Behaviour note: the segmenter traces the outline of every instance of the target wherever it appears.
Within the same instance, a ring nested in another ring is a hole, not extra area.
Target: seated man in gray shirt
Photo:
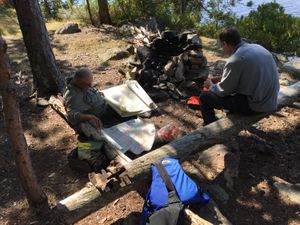
[[[234,112],[245,114],[250,114],[275,111],[277,108],[277,100],[279,88],[279,82],[277,68],[271,53],[260,45],[254,44],[249,44],[242,41],[239,33],[235,28],[229,27],[222,30],[219,36],[220,41],[225,54],[229,56],[224,68],[222,76],[219,78],[209,79],[204,82],[204,87],[209,88],[209,92],[205,92],[200,95],[201,105],[201,110],[204,121],[204,125],[206,125],[217,120],[216,119],[214,109],[225,109]]]
[[[107,107],[107,105],[103,95],[97,91],[97,89],[92,88],[93,76],[91,72],[88,68],[81,68],[76,71],[74,76],[67,86],[63,97],[68,120],[73,126],[77,130],[79,130],[79,125],[83,122],[87,122],[91,124],[94,128],[99,129],[103,126],[101,119],[105,112]]]

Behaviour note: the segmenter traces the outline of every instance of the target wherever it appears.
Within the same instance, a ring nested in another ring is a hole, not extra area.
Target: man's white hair
[[[92,73],[90,69],[86,67],[82,67],[76,71],[74,76],[74,80],[78,80],[83,79],[87,77],[92,76]]]

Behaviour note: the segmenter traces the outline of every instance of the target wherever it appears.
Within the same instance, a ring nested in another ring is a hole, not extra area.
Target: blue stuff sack
[[[157,163],[151,165],[152,173],[152,182],[149,190],[146,197],[145,202],[143,209],[141,218],[140,225],[150,225],[151,217],[159,211],[163,209],[165,210],[170,206],[170,202],[178,204],[180,203],[185,205],[192,204],[204,204],[208,203],[210,198],[207,191],[203,192],[199,188],[195,182],[185,174],[178,160],[171,158],[164,158]],[[174,199],[170,201],[170,194],[173,189],[168,186],[173,186],[175,190],[175,196],[177,196],[178,202],[174,201]],[[166,180],[166,176],[170,181],[171,185],[166,185]],[[161,175],[165,170],[166,173],[165,178]],[[163,168],[163,172],[158,167],[159,164]],[[169,211],[168,216],[172,217]]]

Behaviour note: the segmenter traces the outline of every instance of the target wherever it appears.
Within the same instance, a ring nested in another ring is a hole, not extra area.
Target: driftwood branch
[[[210,124],[204,127],[200,128],[178,140],[174,141],[130,162],[125,166],[127,171],[126,171],[133,181],[137,181],[143,178],[150,176],[150,167],[151,163],[155,162],[159,159],[166,157],[172,157],[180,159],[197,152],[201,152],[210,146],[223,142],[230,137],[237,135],[241,130],[246,129],[252,124],[253,124],[269,114],[259,114],[261,115],[249,116],[251,117],[234,116],[228,117]],[[109,193],[102,193],[102,196],[96,188],[91,188],[90,190],[82,191],[78,192],[59,203],[57,209],[68,223],[73,223],[83,218],[83,217],[100,208],[104,204],[100,204],[106,197]],[[300,82],[299,82],[291,86],[281,89],[278,97],[279,107],[287,106],[298,100],[300,93]],[[90,198],[89,200],[87,197],[86,191],[89,192]],[[209,148],[211,149],[215,148],[219,145]],[[214,208],[220,212],[215,206]]]

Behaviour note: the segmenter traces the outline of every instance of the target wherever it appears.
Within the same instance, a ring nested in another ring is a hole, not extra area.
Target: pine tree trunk
[[[94,21],[92,16],[90,7],[89,0],[86,0],[88,13],[92,24],[93,26],[97,26],[96,25]]]
[[[99,14],[100,23],[103,24],[111,24],[110,14],[109,13],[108,4],[107,0],[98,0]]]
[[[49,37],[47,31],[41,12],[39,5],[37,0],[14,0],[14,3],[23,37],[27,51],[28,56],[34,78],[34,84],[38,94],[38,96],[46,96],[52,94],[62,93],[64,89],[64,81],[58,68],[56,64],[55,58],[51,47]]]
[[[28,150],[26,140],[23,133],[20,116],[19,107],[16,96],[15,89],[14,85],[10,79],[10,74],[9,70],[8,59],[6,53],[7,46],[3,38],[0,35],[0,94],[2,95],[5,124],[6,130],[12,151],[15,158],[17,168],[21,181],[22,185],[27,197],[29,203],[36,206],[48,206],[47,197],[38,184],[37,180],[32,167],[31,161]]]

